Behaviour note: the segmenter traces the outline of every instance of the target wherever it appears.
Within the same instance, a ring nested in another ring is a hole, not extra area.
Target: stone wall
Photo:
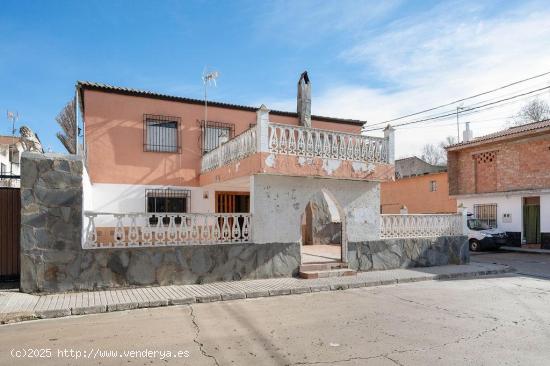
[[[445,236],[447,237],[426,238],[390,239],[361,242],[348,242],[348,260],[351,268],[362,271],[384,270],[388,269],[422,267],[436,266],[452,264],[465,264],[469,263],[470,259],[468,244],[468,240],[466,236]]]
[[[300,261],[300,246],[296,243],[258,245],[250,243],[148,248],[114,249],[82,249],[82,244],[83,170],[82,161],[76,156],[27,153],[22,156],[22,185],[21,278],[20,288],[24,292],[51,292],[133,286],[201,283],[217,281],[277,277],[288,277],[297,274]]]

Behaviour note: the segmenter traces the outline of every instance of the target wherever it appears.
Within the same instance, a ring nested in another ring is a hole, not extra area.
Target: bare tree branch
[[[73,98],[69,103],[67,103],[57,116],[56,119],[57,122],[63,131],[56,134],[58,138],[70,154],[76,154],[76,146],[77,142],[76,129],[75,101]]]
[[[520,110],[513,118],[511,122],[511,126],[519,126],[524,124],[542,121],[550,118],[550,107],[545,100],[535,99],[530,102],[524,105]]]

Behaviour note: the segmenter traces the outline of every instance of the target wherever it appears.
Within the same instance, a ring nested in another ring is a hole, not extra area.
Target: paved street
[[[548,345],[550,341],[550,280],[508,274],[495,277],[465,280],[431,281],[337,291],[147,309],[34,321],[0,326],[0,365],[33,365],[37,363],[35,358],[12,359],[12,350],[51,349],[52,356],[40,362],[45,365],[97,364],[108,365],[135,364],[242,365],[299,365],[316,364],[355,365],[518,365],[546,365],[550,355]],[[168,351],[190,357],[177,359],[141,358],[120,353],[132,351]],[[115,358],[100,357],[96,350],[120,352]],[[77,351],[94,355],[97,359],[75,359]]]
[[[492,263],[508,265],[516,269],[518,273],[548,279],[550,279],[550,255],[544,254],[515,253],[500,251],[488,251],[486,252],[472,253],[471,260],[472,262],[485,263]]]

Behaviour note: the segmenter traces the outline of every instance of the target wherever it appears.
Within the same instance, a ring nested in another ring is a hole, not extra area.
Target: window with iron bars
[[[180,118],[178,117],[144,114],[144,151],[155,152],[181,152],[179,131],[180,127]]]
[[[227,123],[211,121],[201,121],[201,147],[203,155],[210,151],[215,149],[223,143],[228,141],[234,137],[235,131],[235,125],[231,123]]]
[[[497,204],[474,204],[474,217],[491,227],[496,228],[497,226]]]
[[[145,193],[146,204],[146,211],[149,213],[185,213],[190,212],[191,198],[191,191],[182,189],[147,189]],[[158,222],[158,218],[153,217],[149,220],[151,225],[156,225]],[[169,224],[169,217],[163,217],[163,224]],[[181,223],[181,218],[176,217],[175,224]]]

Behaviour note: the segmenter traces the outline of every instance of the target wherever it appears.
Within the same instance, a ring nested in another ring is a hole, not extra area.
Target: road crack
[[[195,329],[195,336],[193,340],[193,341],[198,347],[202,355],[213,360],[216,366],[221,366],[216,358],[216,357],[208,353],[204,348],[204,344],[198,340],[200,333],[200,328],[196,320],[196,315],[195,317],[193,306],[189,304],[190,311],[190,315],[192,323]]]

